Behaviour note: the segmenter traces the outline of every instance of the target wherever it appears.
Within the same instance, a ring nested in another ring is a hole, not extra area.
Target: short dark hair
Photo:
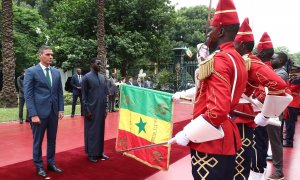
[[[280,58],[284,61],[284,65],[288,60],[288,55],[287,54],[283,52],[278,52],[280,53],[277,53],[279,58]]]
[[[244,44],[247,50],[251,52],[253,50],[254,46],[254,41],[249,41],[251,42],[244,42]]]
[[[50,49],[52,49],[50,47],[46,45],[43,45],[39,48],[38,53],[38,54],[42,54],[45,50]]]
[[[94,64],[98,59],[97,57],[93,57],[90,62],[90,64]]]

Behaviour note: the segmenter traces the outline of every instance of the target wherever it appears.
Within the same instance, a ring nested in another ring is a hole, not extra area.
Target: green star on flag
[[[135,126],[138,126],[139,130],[139,134],[142,130],[143,131],[146,133],[145,128],[146,122],[143,122],[141,116],[140,118],[140,122],[135,124],[137,125]]]

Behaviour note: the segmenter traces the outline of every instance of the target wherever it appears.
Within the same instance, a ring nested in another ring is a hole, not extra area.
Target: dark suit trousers
[[[38,125],[33,124],[32,126],[33,136],[33,157],[34,163],[37,168],[39,168],[43,167],[42,154],[42,144],[44,136],[46,130],[47,128],[47,161],[48,165],[52,165],[55,164],[55,154],[56,142],[56,138],[58,123],[58,114],[53,112],[53,109],[52,112],[48,118],[40,119],[42,124]]]
[[[272,158],[273,164],[275,168],[275,170],[281,173],[282,173],[283,161],[283,150],[281,138],[281,127],[274,126],[272,125],[268,125],[267,127],[267,131],[270,142],[272,153]],[[280,116],[280,120],[282,120],[282,116]]]
[[[286,120],[286,143],[291,144],[293,144],[293,140],[295,132],[295,127],[298,115],[299,109],[299,108],[288,107],[289,114],[289,118],[287,119]]]
[[[109,111],[113,111],[115,107],[115,97],[117,96],[113,95],[109,95],[109,99],[108,103]]]
[[[79,97],[81,110],[80,112],[82,113],[80,114],[83,115],[82,104],[82,98],[81,91],[78,92],[80,93],[73,93],[73,99],[72,106],[72,110],[71,114],[74,115],[77,101]]]
[[[21,96],[19,98],[19,120],[23,120],[23,111],[25,102],[25,98]],[[26,119],[28,119],[29,121],[28,112],[26,112],[26,113]]]

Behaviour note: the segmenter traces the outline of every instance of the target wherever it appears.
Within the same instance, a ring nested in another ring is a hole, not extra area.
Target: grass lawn
[[[18,107],[16,108],[0,108],[0,122],[19,121],[18,113],[19,113]],[[64,111],[65,115],[70,115],[71,113],[71,105],[67,105],[64,107]],[[80,114],[80,105],[76,105],[76,109],[75,114]],[[26,113],[26,108],[24,105],[23,116],[25,118],[23,118],[25,121]]]

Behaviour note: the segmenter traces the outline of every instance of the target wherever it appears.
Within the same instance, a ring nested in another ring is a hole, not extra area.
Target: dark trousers
[[[25,103],[25,98],[21,96],[19,98],[19,119],[20,121],[23,120],[23,110]],[[28,111],[26,111],[26,119],[29,120],[28,113]]]
[[[287,119],[286,120],[286,143],[291,144],[293,144],[293,140],[295,132],[295,127],[298,115],[299,109],[299,108],[288,107],[289,114],[289,118]]]
[[[238,123],[237,126],[239,130],[242,142],[242,146],[240,150],[237,153],[236,159],[235,159],[234,178],[232,179],[237,180],[246,180],[249,178],[251,165],[252,146],[253,144],[253,134],[254,128],[251,128],[244,124]]]
[[[114,111],[115,103],[115,95],[109,95],[108,105],[109,111]]]
[[[234,177],[234,170],[236,155],[217,155],[198,152],[192,149],[191,150],[191,154],[192,174],[195,180],[203,180],[201,179],[210,180],[232,180]]]
[[[252,163],[251,170],[258,173],[264,173],[264,170],[267,166],[266,160],[268,148],[268,136],[266,127],[263,127],[259,126],[254,129],[253,147],[251,159]]]
[[[56,142],[56,138],[58,122],[58,114],[52,111],[52,112],[49,117],[43,119],[39,119],[41,120],[41,124],[40,125],[32,124],[33,138],[33,159],[34,163],[37,168],[41,168],[43,167],[42,154],[42,144],[44,136],[46,130],[47,128],[47,161],[48,165],[52,165],[55,164],[55,156]]]
[[[80,106],[81,110],[80,108],[81,115],[83,115],[82,104],[82,97],[81,92],[77,93],[73,93],[73,99],[72,106],[72,110],[71,114],[74,115],[75,114],[75,110],[78,98],[79,98],[80,102]]]
[[[283,151],[282,142],[281,137],[282,139],[281,131],[281,127],[279,127],[271,125],[267,125],[267,131],[270,142],[272,153],[272,158],[273,164],[275,168],[275,171],[282,173],[283,161]],[[282,116],[283,115],[279,116],[279,118],[282,122]]]

